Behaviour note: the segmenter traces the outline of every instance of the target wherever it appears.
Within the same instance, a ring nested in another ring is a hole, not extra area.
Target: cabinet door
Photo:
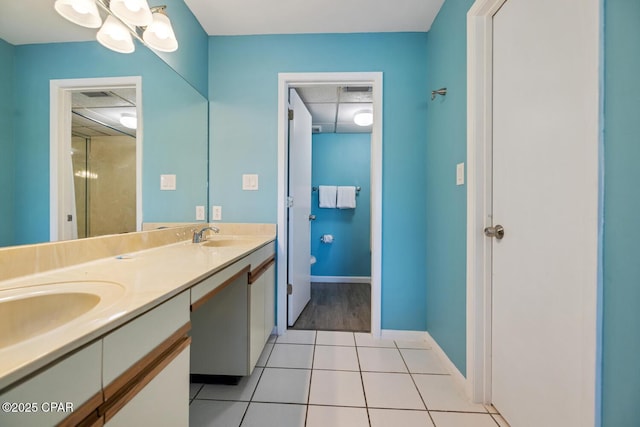
[[[104,425],[110,427],[152,426],[157,427],[189,427],[189,348],[188,346],[176,357],[132,399]]]

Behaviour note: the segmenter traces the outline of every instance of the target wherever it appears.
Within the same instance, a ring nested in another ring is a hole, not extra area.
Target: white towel
[[[337,192],[337,186],[327,186],[319,185],[319,208],[336,208]]]
[[[352,209],[356,208],[356,186],[339,186],[337,192],[337,207],[341,209]]]

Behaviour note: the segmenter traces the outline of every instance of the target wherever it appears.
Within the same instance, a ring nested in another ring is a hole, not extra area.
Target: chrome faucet
[[[207,226],[198,231],[194,231],[194,233],[192,239],[192,243],[199,243],[201,242],[203,238],[204,232],[211,230],[215,233],[219,233],[220,229],[214,226]]]

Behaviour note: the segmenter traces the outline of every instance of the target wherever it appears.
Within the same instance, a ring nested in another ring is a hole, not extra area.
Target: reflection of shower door
[[[72,140],[72,157],[76,212],[75,219],[79,238],[136,231],[136,139],[129,136],[104,136],[87,138],[74,136]]]

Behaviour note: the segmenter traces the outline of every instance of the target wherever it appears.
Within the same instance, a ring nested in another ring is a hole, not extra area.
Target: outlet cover
[[[221,213],[221,206],[212,206],[212,219],[216,221],[218,221],[222,220]]]
[[[464,185],[465,179],[465,172],[464,163],[458,163],[456,167],[456,184],[457,186]]]
[[[205,207],[203,206],[196,206],[196,220],[200,221],[201,220],[205,220]]]

